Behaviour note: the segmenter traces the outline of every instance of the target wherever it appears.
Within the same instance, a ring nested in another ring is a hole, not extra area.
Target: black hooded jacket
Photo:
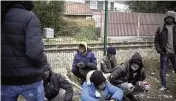
[[[114,72],[112,72],[110,77],[110,81],[112,84],[117,86],[118,85],[125,82],[132,83],[134,85],[135,85],[137,81],[143,81],[146,77],[143,66],[142,59],[141,55],[139,53],[135,53],[130,60],[126,61],[127,62],[118,67],[117,68]],[[136,76],[133,77],[133,75],[131,67],[131,63],[135,61],[137,61],[141,62],[140,68],[135,72],[137,73]]]
[[[42,79],[42,74],[41,76],[42,71],[41,67],[43,67],[47,62],[47,57],[44,51],[44,46],[42,40],[40,25],[40,23],[37,17],[33,12],[28,10],[22,3],[15,2],[9,9],[4,11],[4,17],[1,32],[1,64],[2,62],[1,69],[2,73],[1,75],[2,79],[1,84],[6,85],[23,85],[30,84],[41,81]]]
[[[176,13],[172,11],[168,11],[165,15],[164,20],[164,24],[158,27],[156,31],[154,42],[156,49],[158,53],[164,52],[165,54],[166,50],[166,46],[168,39],[168,28],[167,30],[166,25],[165,18],[169,16],[173,18],[174,19],[173,34],[173,46],[175,54],[176,52],[176,18],[175,20]]]
[[[51,73],[50,76],[49,81],[46,82],[45,80],[44,82],[45,96],[49,101],[56,97],[58,94],[61,87],[63,89],[66,90],[66,94],[64,100],[65,101],[72,101],[73,94],[73,90],[71,84],[60,74],[59,74],[52,72],[51,69],[47,69],[51,71],[50,72]]]

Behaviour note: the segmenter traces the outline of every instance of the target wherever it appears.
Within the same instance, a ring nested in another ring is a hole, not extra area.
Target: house
[[[95,26],[95,21],[92,17],[92,13],[90,9],[87,4],[83,3],[73,2],[66,2],[64,5],[65,9],[64,14],[64,19],[69,20],[67,21],[72,21],[76,22],[79,26],[88,26],[92,25],[90,26]]]
[[[130,36],[135,36],[133,37],[140,36],[154,36],[157,28],[159,25],[163,23],[163,18],[164,14],[146,13],[125,12],[118,12],[114,10],[111,11],[110,8],[114,8],[112,7],[110,7],[108,12],[108,19],[107,24],[108,28],[107,31],[108,37]],[[75,21],[81,26],[86,26],[93,25],[101,30],[101,37],[104,37],[104,10],[102,10],[104,6],[104,1],[85,1],[85,3],[66,3],[65,6],[66,7],[65,10],[64,17]],[[112,2],[110,2],[108,3],[113,5]],[[91,4],[92,8],[90,6]]]
[[[92,0],[94,1],[90,0],[86,0],[84,1],[87,5],[88,3],[88,5],[92,11],[93,17],[93,18],[96,22],[96,27],[99,28],[102,26],[102,21],[103,23],[102,16],[104,16],[105,5],[105,1],[103,0]],[[129,12],[128,7],[129,6],[123,3],[126,1],[121,1],[109,0],[108,3],[108,11],[118,11],[125,12]]]
[[[86,0],[85,3],[88,4],[88,5],[92,11],[103,11],[105,8],[105,1],[103,0]],[[114,11],[115,9],[114,8],[114,4],[115,2],[111,0],[112,1],[108,1],[108,10]]]

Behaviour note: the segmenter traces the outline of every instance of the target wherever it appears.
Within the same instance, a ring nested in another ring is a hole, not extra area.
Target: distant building
[[[96,11],[101,11],[105,9],[105,1],[100,0],[96,1],[92,0],[86,0],[85,3],[89,5],[87,6],[89,6],[91,10]],[[114,8],[114,3],[116,2],[112,1],[109,1],[108,4],[108,10],[112,11],[116,10]]]
[[[91,26],[89,25],[95,26],[95,21],[92,17],[92,12],[88,5],[84,3],[67,2],[66,2],[64,5],[65,9],[64,14],[64,19],[76,22],[79,26]]]

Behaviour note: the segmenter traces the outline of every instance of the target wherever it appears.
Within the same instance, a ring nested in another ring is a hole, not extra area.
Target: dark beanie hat
[[[112,46],[108,47],[107,52],[107,54],[111,54],[115,55],[116,53],[116,48],[114,47],[110,47]]]
[[[96,87],[102,83],[106,81],[106,79],[101,71],[97,71],[93,72],[93,73],[90,78],[90,81],[94,83],[95,87]]]

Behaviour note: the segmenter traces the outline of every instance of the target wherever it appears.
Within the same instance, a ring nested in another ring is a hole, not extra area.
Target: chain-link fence
[[[55,71],[59,72],[66,73],[67,68],[71,69],[74,55],[76,51],[78,44],[82,41],[88,42],[88,47],[95,52],[98,61],[98,63],[103,55],[104,32],[104,28],[105,24],[104,22],[105,12],[104,14],[105,2],[103,1],[95,1],[77,2],[55,1],[35,1],[35,7],[34,11],[38,16],[41,23],[44,45],[45,43],[45,49],[48,56],[48,59],[52,67],[54,67]],[[115,11],[114,6],[114,2],[109,2],[108,12],[107,25],[108,44],[106,45],[111,45],[116,46],[118,50],[123,49],[127,50],[137,48],[151,48],[153,45],[153,37],[155,33],[156,28],[159,24],[162,19],[163,14],[150,14],[144,13],[146,14],[136,13],[122,13]]]

